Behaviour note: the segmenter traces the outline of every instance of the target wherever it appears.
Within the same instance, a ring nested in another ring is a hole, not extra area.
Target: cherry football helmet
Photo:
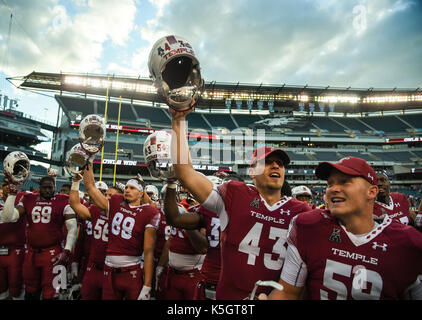
[[[98,153],[101,149],[105,141],[106,132],[106,128],[103,117],[93,114],[87,115],[80,123],[79,132],[78,136],[81,146],[87,153],[92,154]]]
[[[8,177],[10,182],[14,184],[21,184],[25,182],[28,178],[30,174],[30,163],[29,159],[25,153],[20,151],[13,151],[6,156],[3,163],[4,169],[4,174]]]
[[[204,81],[201,77],[199,62],[191,45],[186,39],[175,35],[171,35],[160,38],[153,46],[149,56],[148,65],[150,76],[153,80],[158,93],[166,102],[168,106],[177,111],[185,111],[190,109],[200,96],[204,87]]]
[[[174,171],[171,161],[170,149],[171,147],[171,136],[168,132],[164,131],[156,131],[148,136],[145,141],[143,151],[146,163],[151,176],[157,178],[164,180],[176,177],[175,176]]]

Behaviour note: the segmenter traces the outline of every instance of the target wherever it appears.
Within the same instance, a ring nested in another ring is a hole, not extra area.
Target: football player
[[[161,196],[158,200],[160,213],[160,219],[159,226],[156,233],[156,243],[154,253],[154,257],[155,267],[153,280],[154,282],[153,290],[153,294],[156,300],[160,300],[164,299],[164,288],[165,280],[163,275],[167,273],[168,257],[168,240],[170,236],[171,232],[171,227],[167,224],[163,208],[161,204],[161,200],[164,200],[166,189],[164,185],[161,191]]]
[[[168,246],[168,266],[165,284],[165,299],[170,300],[193,300],[195,293],[197,284],[200,279],[200,273],[208,246],[208,243],[205,236],[205,228],[198,230],[187,230],[172,226]],[[195,204],[186,209],[187,204],[186,200],[177,202],[176,189],[179,186],[175,183],[171,183],[167,185],[164,202],[164,212],[170,208],[184,213],[189,214],[195,211]]]
[[[58,286],[56,289],[54,279],[58,271],[53,270],[56,265],[61,265],[66,266],[72,249],[75,243],[77,234],[77,225],[75,213],[70,207],[68,203],[68,196],[61,194],[55,194],[55,178],[46,176],[40,179],[40,188],[39,193],[25,194],[15,209],[14,202],[16,198],[16,194],[10,193],[5,202],[2,217],[3,221],[10,222],[19,220],[21,216],[25,215],[27,224],[27,248],[25,252],[25,256],[23,268],[23,274],[25,289],[25,299],[31,300],[39,298],[42,289],[42,299],[53,299],[58,297]],[[66,242],[63,250],[61,246],[63,224],[65,224],[67,229]]]
[[[288,250],[279,283],[283,286],[284,290],[273,290],[269,297],[271,299],[298,299],[305,288],[310,299],[321,300],[336,300],[422,299],[422,283],[420,277],[422,273],[422,235],[414,228],[400,223],[386,215],[381,224],[373,220],[374,203],[378,193],[377,178],[374,171],[365,160],[353,157],[346,157],[335,163],[322,162],[317,167],[315,173],[317,177],[327,181],[326,196],[329,210],[315,210],[301,214],[293,218],[288,235]],[[265,298],[264,294],[259,297]]]
[[[220,219],[222,260],[221,261],[221,274],[216,293],[216,299],[243,299],[249,296],[257,280],[278,280],[286,251],[286,236],[290,220],[298,213],[311,210],[308,205],[293,198],[285,197],[281,192],[284,180],[285,168],[290,162],[288,155],[284,151],[267,146],[258,148],[254,151],[251,161],[249,173],[255,185],[248,185],[243,182],[235,181],[229,181],[216,188],[207,178],[194,170],[190,157],[188,144],[185,133],[186,129],[186,116],[191,110],[181,112],[169,108],[172,118],[173,135],[172,140],[172,161],[177,178],[206,209],[217,213]],[[270,292],[266,288],[262,287],[258,293],[263,291]]]
[[[196,285],[194,300],[215,300],[216,289],[218,282],[221,268],[220,245],[220,221],[216,213],[210,211],[201,206],[197,206],[193,214],[184,214],[179,211],[173,202],[167,200],[165,208],[166,219],[172,226],[181,228],[194,229],[205,228],[208,247],[206,255],[200,272],[201,278]],[[217,186],[222,184],[222,179],[216,176],[207,176],[208,179]],[[170,199],[175,196],[171,195],[176,191],[170,187],[168,192],[170,193]],[[229,179],[228,174],[223,178]]]
[[[22,216],[17,222],[11,223],[4,223],[1,219],[4,204],[10,192],[8,187],[9,183],[7,177],[4,177],[2,184],[0,203],[0,301],[9,297],[13,299],[23,299],[23,281],[22,274],[24,257],[25,233],[25,220]],[[20,201],[16,198],[15,205]]]
[[[379,191],[375,202],[374,209],[374,217],[377,221],[381,221],[387,215],[391,218],[400,222],[406,225],[408,225],[411,220],[410,215],[410,204],[408,200],[404,194],[396,192],[390,192],[390,180],[385,172],[377,172],[376,175],[377,175],[378,187]]]
[[[76,174],[71,189],[69,202],[71,206],[81,219],[89,222],[91,234],[91,241],[89,241],[89,256],[86,267],[86,270],[82,280],[82,291],[81,289],[82,300],[102,300],[102,294],[104,271],[104,263],[106,255],[106,250],[108,242],[108,218],[107,213],[99,209],[94,203],[88,208],[81,203],[79,197],[79,183],[80,177]],[[117,188],[108,188],[104,182],[99,181],[95,183],[98,190],[106,196],[107,200],[111,199],[112,195],[118,193]]]
[[[302,186],[297,186],[292,189],[292,196],[298,200],[301,201],[306,202],[311,208],[312,206],[312,192],[307,186],[301,185]]]
[[[156,235],[156,231],[160,217],[158,210],[149,204],[143,204],[142,199],[149,196],[144,196],[144,182],[138,178],[129,179],[125,186],[124,194],[113,194],[109,200],[96,188],[91,165],[83,173],[84,184],[91,198],[98,208],[107,214],[109,226],[108,241],[104,268],[103,299],[108,300],[150,300],[154,263],[153,258]],[[142,253],[144,257],[144,268],[141,267]]]

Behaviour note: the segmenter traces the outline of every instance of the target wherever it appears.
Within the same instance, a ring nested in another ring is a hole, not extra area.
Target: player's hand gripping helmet
[[[65,167],[71,175],[72,174],[81,174],[84,169],[85,169],[86,165],[90,163],[93,160],[87,152],[82,148],[80,144],[77,144],[73,146],[69,152],[66,163]]]
[[[30,174],[30,162],[26,154],[20,151],[13,151],[6,156],[3,163],[4,169],[4,173],[8,178],[11,183],[16,184],[22,184],[26,181]]]
[[[105,142],[106,131],[106,127],[104,121],[102,117],[95,114],[88,115],[81,121],[79,129],[79,140],[82,148],[90,154],[94,154],[99,152]]]
[[[146,163],[151,176],[157,178],[164,180],[176,177],[174,171],[171,161],[170,149],[171,145],[171,136],[168,132],[164,131],[156,131],[148,136],[145,141],[143,151]]]
[[[204,86],[204,80],[201,78],[199,62],[190,43],[186,40],[178,36],[170,35],[159,39],[153,46],[150,53],[148,64],[150,76],[153,80],[159,95],[164,98],[168,106],[177,111],[185,111],[191,108],[200,96]]]
[[[145,191],[149,196],[152,201],[158,201],[159,199],[159,192],[157,187],[153,185],[148,185],[145,187]]]

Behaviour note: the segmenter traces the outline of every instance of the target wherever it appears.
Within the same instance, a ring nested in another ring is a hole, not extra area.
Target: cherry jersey
[[[57,245],[60,245],[63,238],[64,215],[66,210],[74,214],[68,203],[69,195],[57,194],[55,196],[48,200],[41,197],[40,194],[32,193],[30,194],[25,194],[21,199],[19,205],[24,207],[27,225],[27,241],[29,245],[34,248],[46,248]]]
[[[106,253],[108,255],[118,255],[141,256],[143,252],[143,248],[145,228],[150,227],[157,229],[160,217],[159,211],[149,204],[145,204],[138,206],[131,206],[124,200],[124,196],[120,194],[114,194],[109,201],[109,229],[108,238],[109,240]]]
[[[227,216],[223,218],[224,212],[219,214],[220,222],[224,219],[229,219],[221,233],[221,254],[222,264],[220,280],[217,288],[216,299],[245,299],[251,292],[257,280],[271,280],[278,281],[286,253],[287,243],[287,232],[290,221],[298,213],[311,210],[307,204],[290,197],[284,197],[270,207],[262,197],[254,186],[237,181],[230,181],[220,185],[217,189],[224,202],[224,210]],[[263,286],[256,291],[269,293],[270,289],[266,290]]]
[[[306,286],[309,299],[317,300],[374,299],[400,299],[407,289],[416,282],[418,276],[422,274],[422,235],[412,227],[404,225],[386,216],[381,224],[375,226],[372,231],[364,235],[356,236],[346,231],[345,227],[327,211],[317,209],[297,216],[292,222],[288,237],[289,253],[294,251],[298,253],[303,262],[297,270],[307,270]],[[287,277],[286,272],[290,265],[290,256],[286,261],[281,278],[294,286],[294,281],[302,281],[299,272]],[[297,280],[288,281],[288,278]]]
[[[18,221],[10,223],[2,223],[0,220],[0,246],[4,246],[11,247],[11,246],[22,247],[24,246],[26,238],[25,233],[25,228],[26,224],[25,217],[22,216]],[[3,209],[4,203],[3,199],[0,199],[0,213]],[[15,200],[15,205],[18,205],[20,197],[19,192]]]
[[[216,213],[212,212],[201,206],[197,206],[197,212],[203,216],[205,224],[206,231],[206,235],[209,245],[201,270],[201,273],[207,283],[218,284],[221,268],[221,263],[220,240],[220,220]]]
[[[100,265],[104,264],[108,242],[108,234],[109,230],[108,223],[108,217],[105,211],[104,211],[99,208],[93,203],[89,208],[90,213],[91,217],[91,221],[86,220],[86,222],[89,222],[91,229],[89,255],[89,262],[95,263]]]
[[[381,202],[375,201],[374,210],[374,219],[378,220],[384,218],[386,214],[391,218],[400,222],[408,226],[410,220],[409,219],[409,214],[410,204],[405,195],[401,193],[390,193],[389,204],[385,204]]]
[[[158,261],[160,258],[163,251],[164,246],[166,242],[170,236],[171,232],[171,227],[167,224],[163,210],[164,209],[160,209],[160,219],[158,227],[156,234],[156,243],[154,251],[154,258]]]

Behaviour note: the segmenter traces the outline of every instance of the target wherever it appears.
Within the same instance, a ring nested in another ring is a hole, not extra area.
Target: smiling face
[[[271,191],[280,191],[283,185],[284,181],[285,171],[284,166],[282,160],[278,156],[270,154],[265,159],[264,168],[258,166],[264,165],[259,162],[255,166],[251,168],[251,176],[254,181],[256,186],[260,189]],[[263,172],[262,174],[256,175],[252,174],[255,172]]]
[[[326,199],[328,208],[333,215],[339,218],[350,215],[372,214],[373,202],[378,192],[377,186],[371,184],[362,177],[347,175],[333,168],[327,180]]]
[[[390,182],[388,178],[383,174],[381,173],[377,173],[377,183],[379,191],[377,198],[377,201],[379,201],[387,204],[389,202],[390,188]]]

